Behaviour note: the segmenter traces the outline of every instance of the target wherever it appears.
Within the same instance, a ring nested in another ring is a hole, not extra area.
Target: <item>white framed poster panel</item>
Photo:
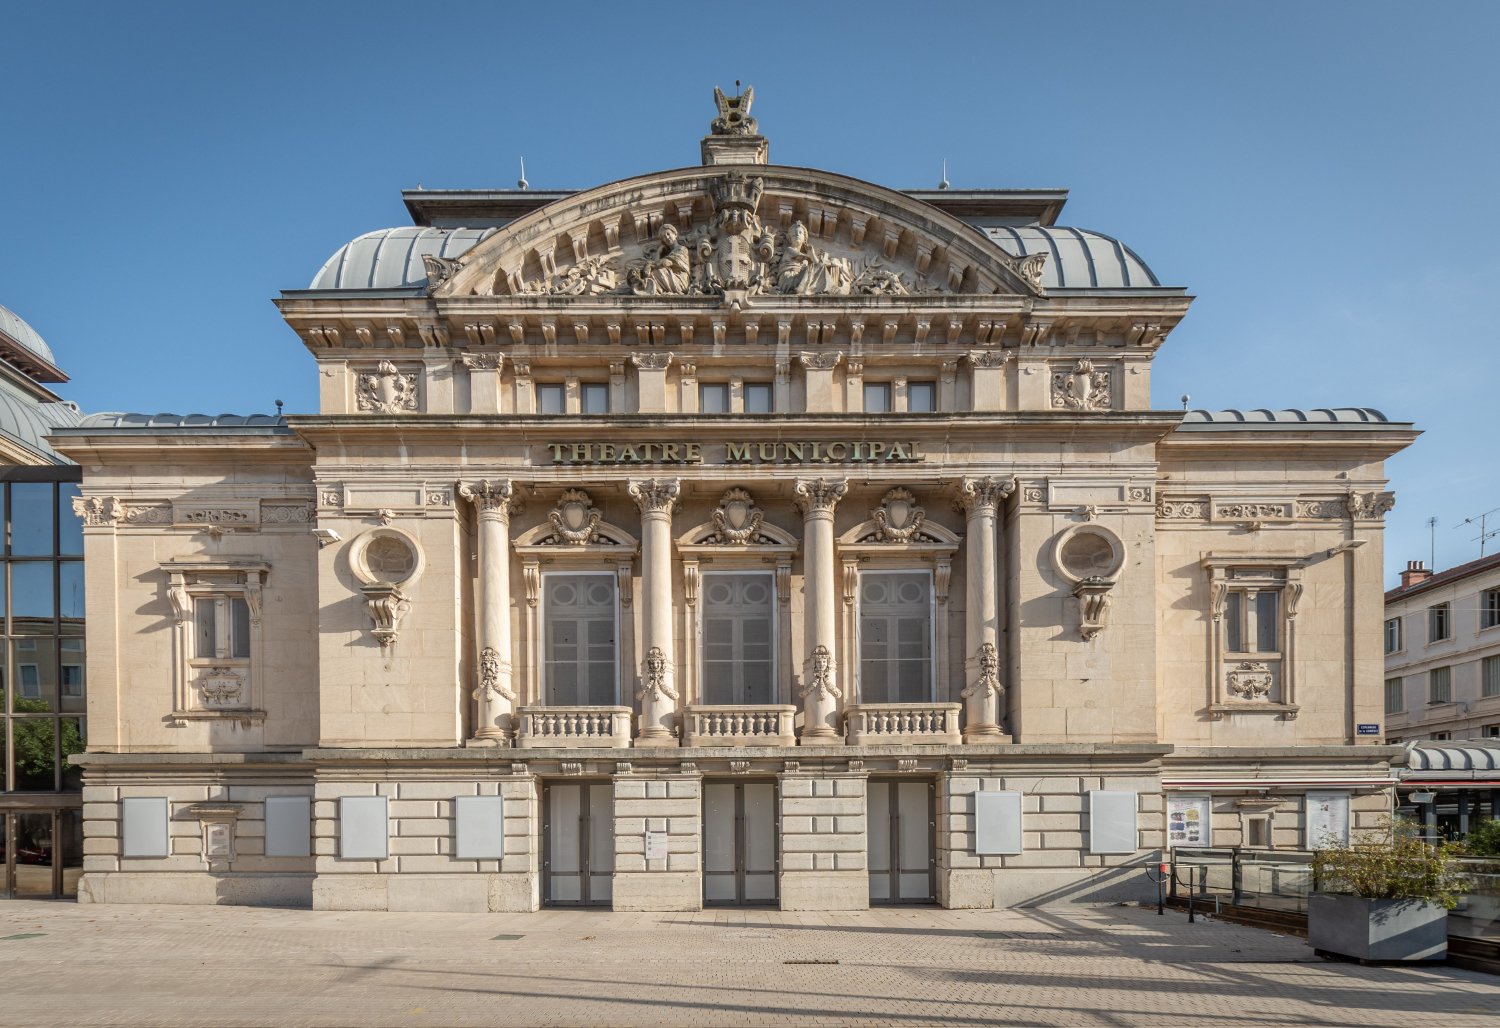
[[[1211,845],[1211,797],[1204,795],[1185,795],[1168,793],[1166,802],[1168,818],[1168,848],[1192,848],[1207,847]]]

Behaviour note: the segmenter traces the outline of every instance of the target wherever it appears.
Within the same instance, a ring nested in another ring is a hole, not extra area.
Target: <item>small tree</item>
[[[1408,820],[1388,817],[1374,827],[1360,830],[1361,839],[1352,843],[1327,841],[1325,848],[1315,851],[1312,868],[1317,890],[1328,893],[1343,893],[1365,898],[1384,899],[1414,899],[1452,909],[1467,885],[1467,877],[1452,863],[1464,850],[1462,844],[1445,841],[1430,844],[1422,838],[1420,826]]]
[[[1491,818],[1481,821],[1468,835],[1464,843],[1468,852],[1476,856],[1500,857],[1500,820]]]

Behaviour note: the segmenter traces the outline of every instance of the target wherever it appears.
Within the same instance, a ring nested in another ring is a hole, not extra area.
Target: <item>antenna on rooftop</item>
[[[735,83],[736,87],[736,93],[737,99],[741,94],[741,81],[737,79]]]
[[[937,188],[941,190],[946,190],[950,188],[950,184],[947,179],[946,174],[946,158],[944,158],[942,164],[942,179]]]
[[[1470,541],[1478,541],[1480,545],[1480,558],[1484,558],[1485,545],[1488,539],[1500,534],[1500,529],[1492,530],[1487,530],[1487,517],[1500,511],[1500,506],[1475,517],[1465,518],[1463,522],[1454,528],[1459,528],[1465,525],[1479,524],[1481,530],[1480,535]]]
[[[530,187],[525,177],[524,164],[524,157],[520,158],[521,172],[521,176],[517,184],[518,188],[524,191]]]

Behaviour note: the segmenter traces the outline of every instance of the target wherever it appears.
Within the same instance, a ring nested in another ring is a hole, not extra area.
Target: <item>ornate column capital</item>
[[[805,519],[821,516],[831,519],[836,506],[846,493],[848,486],[847,479],[797,479],[794,486],[795,505],[803,514]]]
[[[1016,486],[1016,480],[1012,478],[1002,480],[992,477],[966,478],[962,480],[959,496],[954,505],[961,509],[969,519],[982,516],[995,516],[999,503],[1013,492]]]
[[[636,503],[644,519],[654,516],[669,519],[678,506],[677,502],[680,491],[680,481],[676,479],[647,479],[645,480],[632,480],[628,483],[627,492]]]
[[[638,368],[644,370],[667,370],[673,358],[673,354],[669,352],[663,353],[647,353],[634,353],[630,355],[632,363]]]
[[[841,351],[831,352],[799,352],[799,361],[806,368],[810,370],[830,370],[837,366],[843,356]]]
[[[524,503],[516,497],[514,483],[509,479],[484,480],[459,484],[459,495],[475,505],[480,520],[498,520],[508,523],[511,514],[524,512]]]

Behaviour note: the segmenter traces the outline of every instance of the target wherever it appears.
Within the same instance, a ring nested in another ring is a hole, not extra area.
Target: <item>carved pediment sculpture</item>
[[[1238,663],[1235,668],[1228,673],[1228,683],[1230,691],[1240,700],[1254,702],[1259,701],[1263,702],[1268,701],[1274,679],[1272,671],[1266,663],[1257,661],[1244,661]]]
[[[527,283],[525,292],[558,296],[597,296],[626,291],[620,288],[619,273],[621,253],[613,252],[582,257],[570,267],[543,282]]]
[[[734,488],[725,493],[718,508],[711,513],[711,520],[717,532],[704,542],[731,544],[741,544],[759,542],[772,542],[769,538],[759,535],[764,516],[763,511],[753,506],[751,494],[744,489]]]
[[[359,410],[388,414],[417,409],[417,375],[413,373],[402,373],[389,361],[381,360],[373,373],[359,375],[357,405]]]
[[[1109,409],[1111,401],[1110,371],[1095,371],[1091,360],[1084,358],[1078,360],[1071,371],[1059,371],[1052,374],[1051,391],[1051,402],[1053,407],[1075,410],[1094,410]]]
[[[621,291],[640,296],[679,295],[688,293],[691,280],[691,262],[689,249],[680,242],[678,230],[670,224],[664,223],[658,232],[656,242],[646,248],[645,256],[631,265],[626,274],[626,285]]]
[[[573,545],[582,545],[600,541],[596,529],[603,516],[600,510],[592,506],[590,496],[582,490],[567,490],[562,495],[555,509],[547,513],[554,527],[556,540]]]
[[[920,531],[926,516],[925,509],[916,504],[914,495],[906,489],[898,487],[890,490],[882,499],[882,505],[870,511],[871,518],[878,527],[873,541],[900,543],[923,540]]]
[[[711,133],[715,135],[754,135],[758,133],[758,124],[756,119],[749,117],[749,111],[753,102],[754,94],[753,86],[748,88],[743,93],[734,97],[727,97],[719,87],[715,86],[714,95],[718,115],[711,124]]]

